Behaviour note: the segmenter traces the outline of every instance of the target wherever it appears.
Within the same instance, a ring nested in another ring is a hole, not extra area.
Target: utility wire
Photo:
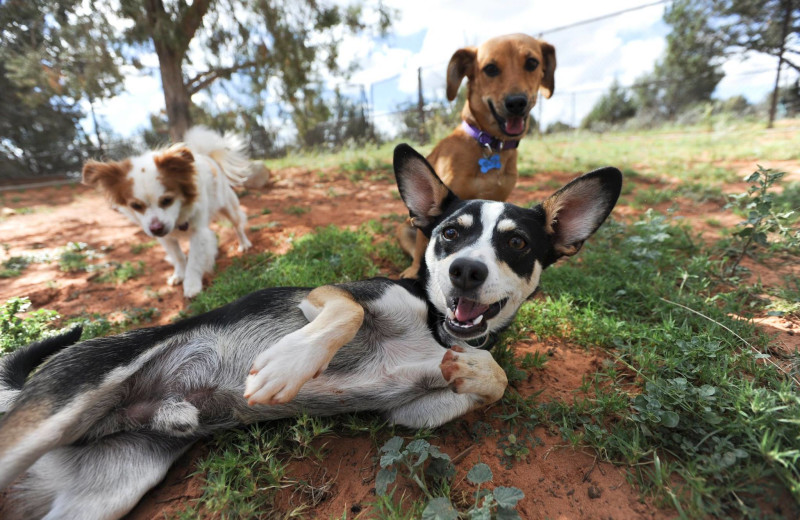
[[[561,31],[588,24],[614,17],[627,13],[667,3],[673,0],[659,0],[654,2],[633,7],[584,20],[561,26],[541,31],[537,34],[543,35]]]

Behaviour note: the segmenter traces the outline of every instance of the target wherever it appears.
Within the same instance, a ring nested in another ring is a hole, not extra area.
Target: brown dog
[[[439,142],[427,159],[442,180],[459,198],[505,201],[516,184],[517,178],[517,145],[528,129],[528,116],[537,99],[540,90],[549,99],[554,91],[555,50],[552,45],[523,34],[511,34],[490,39],[479,47],[466,47],[455,52],[449,63],[447,71],[447,96],[450,101],[455,100],[463,77],[467,77],[467,99],[462,112],[463,123],[449,136]],[[404,278],[416,278],[428,240],[419,232],[405,225],[398,229],[401,247],[413,257],[413,264],[400,275]]]

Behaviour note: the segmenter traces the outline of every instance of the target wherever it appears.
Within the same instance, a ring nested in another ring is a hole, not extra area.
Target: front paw
[[[239,243],[238,250],[239,252],[243,252],[251,248],[252,244],[249,239],[245,238],[244,238],[242,242]]]
[[[412,265],[400,274],[400,278],[405,279],[414,279],[418,278],[419,266]]]
[[[167,284],[171,286],[175,286],[181,284],[183,280],[183,276],[177,273],[174,273],[168,277],[167,280]]]
[[[260,404],[274,405],[287,403],[296,397],[303,385],[323,372],[327,367],[327,360],[323,357],[324,349],[315,344],[305,335],[297,331],[286,336],[263,352],[255,360],[246,381],[244,396],[249,405]]]
[[[202,291],[202,279],[187,278],[183,282],[184,297],[188,299],[192,298],[198,294]]]
[[[507,376],[488,351],[477,349],[454,346],[445,352],[440,367],[442,375],[456,393],[463,394],[475,394],[483,404],[488,404],[501,399],[507,386]]]

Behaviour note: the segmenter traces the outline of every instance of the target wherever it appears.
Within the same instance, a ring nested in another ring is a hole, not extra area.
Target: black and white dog
[[[459,200],[443,185],[424,158],[405,144],[395,149],[394,166],[400,193],[415,225],[431,238],[418,280],[375,279],[316,288],[275,288],[259,291],[213,311],[168,325],[77,343],[79,330],[36,343],[3,358],[0,367],[0,409],[8,410],[0,423],[0,490],[15,482],[10,498],[20,518],[118,518],[130,510],[194,441],[216,430],[308,412],[317,416],[365,410],[383,411],[391,422],[411,427],[435,427],[502,397],[507,384],[506,375],[488,352],[470,345],[491,346],[492,338],[511,323],[520,305],[536,291],[542,270],[562,256],[575,254],[611,211],[621,190],[621,173],[608,167],[575,179],[532,210],[497,202]],[[26,382],[27,375],[49,355],[53,354]]]

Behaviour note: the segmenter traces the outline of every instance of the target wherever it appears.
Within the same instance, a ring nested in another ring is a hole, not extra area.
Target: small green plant
[[[286,213],[297,216],[310,212],[310,207],[304,206],[292,205],[294,206],[290,206],[286,209]]]
[[[745,193],[731,195],[726,208],[734,208],[746,214],[746,220],[738,224],[738,230],[732,234],[739,240],[735,247],[733,263],[728,270],[728,275],[733,275],[740,262],[754,245],[767,247],[771,244],[770,235],[777,235],[778,239],[773,239],[772,244],[785,249],[792,249],[800,246],[800,227],[796,227],[797,220],[794,209],[776,213],[774,196],[769,191],[786,173],[758,166],[757,170],[744,180],[751,185]]]
[[[0,266],[0,278],[9,278],[19,276],[25,268],[29,265],[30,261],[28,258],[21,256],[14,256],[4,261]]]
[[[497,487],[491,492],[487,489],[480,489],[482,485],[492,480],[493,476],[489,466],[481,462],[472,467],[465,478],[476,487],[474,504],[462,516],[451,503],[449,496],[453,477],[456,471],[451,459],[436,446],[423,439],[415,439],[403,447],[405,441],[400,437],[393,437],[381,447],[380,469],[376,478],[376,493],[380,499],[389,495],[388,486],[394,483],[400,470],[408,480],[416,483],[428,500],[420,518],[432,520],[456,520],[461,516],[472,519],[509,519],[520,518],[515,510],[516,504],[525,496],[521,490],[511,487]]]
[[[39,339],[46,337],[52,328],[52,323],[60,317],[55,311],[41,309],[29,313],[24,318],[18,315],[27,312],[31,304],[28,298],[11,298],[0,306],[0,354],[6,354]]]
[[[155,246],[157,243],[155,240],[141,243],[131,244],[130,249],[132,254],[138,255],[147,250]]]
[[[113,265],[112,268],[102,273],[96,280],[101,283],[115,283],[119,284],[138,277],[144,273],[145,269],[145,264],[142,260],[135,263],[127,261],[123,262],[125,263]]]
[[[59,257],[59,266],[61,271],[71,273],[86,271],[88,267],[87,256],[85,251],[88,247],[87,244],[79,242],[69,242]]]
[[[386,495],[388,485],[395,482],[399,467],[403,469],[407,478],[417,484],[423,492],[429,499],[433,499],[445,484],[449,487],[449,480],[455,473],[455,468],[451,462],[450,457],[424,439],[417,439],[412,441],[404,448],[403,438],[395,436],[385,443],[381,448],[380,469],[376,478],[376,495]]]

